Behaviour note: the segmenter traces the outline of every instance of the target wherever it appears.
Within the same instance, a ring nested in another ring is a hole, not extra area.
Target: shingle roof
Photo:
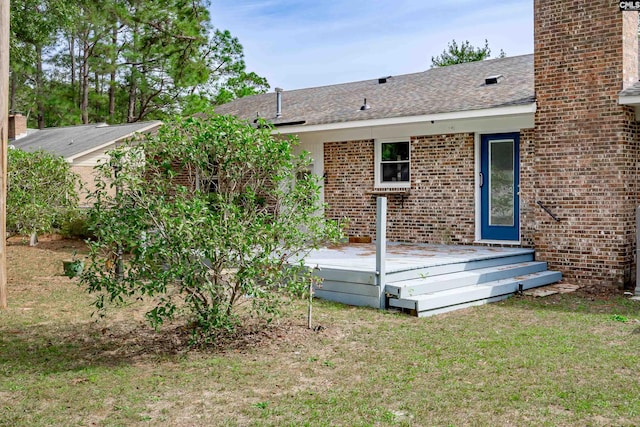
[[[251,121],[258,115],[276,124],[282,124],[304,121],[306,125],[311,125],[456,112],[535,103],[533,55],[527,55],[460,64],[439,68],[434,68],[420,73],[392,76],[383,84],[379,84],[377,79],[327,86],[286,91],[282,95],[282,117],[276,120],[276,96],[275,92],[242,98],[216,108],[217,113],[234,115]],[[485,77],[503,75],[497,85],[485,85]],[[370,110],[360,110],[366,97]]]
[[[137,132],[144,131],[159,125],[160,121],[151,121],[117,125],[103,125],[92,124],[66,127],[48,128],[31,132],[26,136],[12,141],[11,145],[22,150],[31,152],[41,150],[64,157],[68,159],[82,153],[88,152],[130,136]]]

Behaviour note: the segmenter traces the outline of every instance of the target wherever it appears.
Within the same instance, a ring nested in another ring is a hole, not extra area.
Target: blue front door
[[[480,177],[481,197],[481,239],[486,240],[496,240],[519,241],[519,133],[513,133],[499,134],[483,135],[481,139],[481,173]]]

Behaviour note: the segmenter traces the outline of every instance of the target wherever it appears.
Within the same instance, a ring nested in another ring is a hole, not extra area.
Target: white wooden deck
[[[402,271],[489,259],[504,256],[524,255],[533,253],[533,249],[513,248],[501,248],[478,246],[435,245],[395,243],[388,243],[386,258],[387,274]],[[376,272],[375,260],[376,248],[374,243],[369,244],[346,244],[318,250],[311,252],[305,259],[306,265],[313,267],[317,266],[339,270],[366,272]]]
[[[325,280],[315,291],[317,297],[348,304],[375,307],[395,307],[404,309],[420,316],[424,316],[467,306],[503,299],[517,291],[556,282],[561,278],[559,273],[546,271],[546,263],[534,261],[534,250],[522,248],[503,248],[480,246],[461,246],[388,243],[385,257],[386,271],[382,276],[376,270],[376,246],[372,244],[348,244],[314,251],[305,258],[305,265],[316,270],[316,274]]]

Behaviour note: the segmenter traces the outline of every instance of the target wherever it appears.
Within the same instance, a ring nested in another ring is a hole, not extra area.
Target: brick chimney
[[[561,0],[534,0],[534,48],[535,88],[537,108],[535,115],[535,197],[562,220],[558,223],[534,205],[536,229],[534,241],[537,259],[548,261],[551,269],[560,269],[566,278],[581,284],[611,287],[630,286],[634,273],[635,208],[640,199],[637,165],[639,156],[638,127],[632,107],[618,105],[618,94],[624,88],[638,81],[638,12],[621,12],[618,3],[607,0],[576,2]]]
[[[9,140],[15,140],[27,135],[27,121],[26,117],[20,114],[9,115],[8,128],[8,136]]]

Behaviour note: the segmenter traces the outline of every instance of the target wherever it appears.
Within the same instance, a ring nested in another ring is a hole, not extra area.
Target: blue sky
[[[228,29],[244,45],[247,68],[267,78],[272,88],[281,87],[287,90],[340,83],[422,71],[430,67],[431,57],[440,54],[451,40],[463,41],[468,39],[474,46],[482,46],[487,38],[494,58],[502,48],[509,57],[533,52],[533,0],[517,0],[482,2],[467,0],[317,0],[211,0],[210,10],[214,27]]]

